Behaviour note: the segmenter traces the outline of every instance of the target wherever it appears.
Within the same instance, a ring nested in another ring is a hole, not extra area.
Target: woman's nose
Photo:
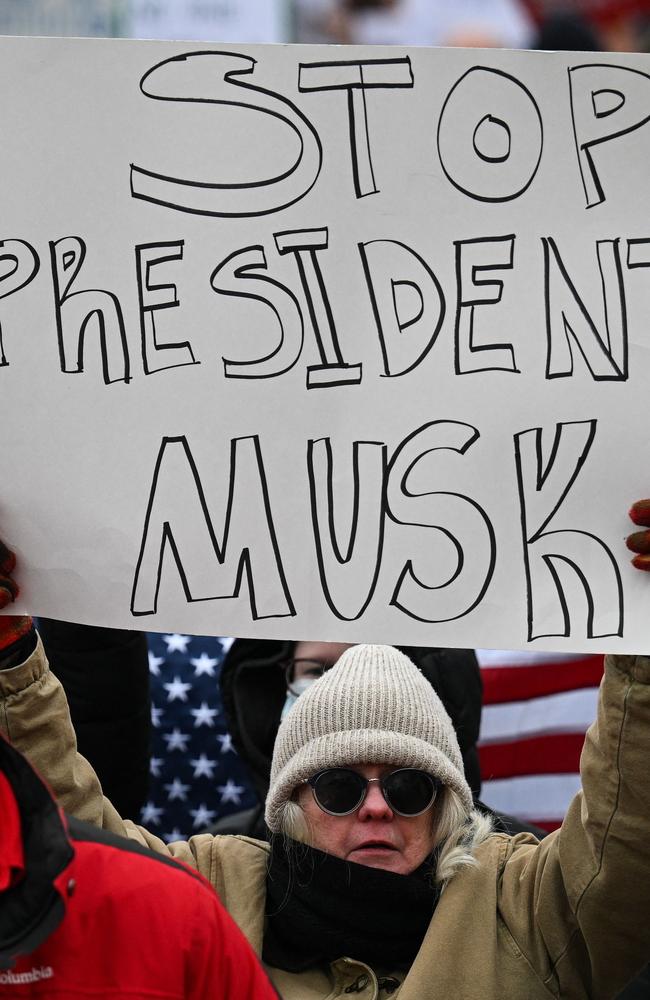
[[[371,781],[368,786],[366,797],[359,809],[358,816],[361,821],[366,821],[372,819],[392,819],[394,815],[383,794],[379,781]]]

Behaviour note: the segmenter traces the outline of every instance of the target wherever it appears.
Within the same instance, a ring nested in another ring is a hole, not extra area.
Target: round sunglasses
[[[379,778],[367,778],[352,769],[339,767],[322,770],[303,782],[310,785],[315,801],[322,811],[334,816],[343,816],[351,814],[361,806],[366,797],[370,783],[378,782],[385,800],[393,812],[405,817],[413,817],[423,814],[434,802],[441,783],[429,774],[419,769],[409,768],[398,769]]]

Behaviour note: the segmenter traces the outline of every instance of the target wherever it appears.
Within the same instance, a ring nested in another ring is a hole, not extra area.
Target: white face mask
[[[289,711],[298,699],[314,682],[316,678],[310,677],[304,677],[292,682],[293,691],[287,690],[285,702],[281,715],[281,722],[285,718]]]

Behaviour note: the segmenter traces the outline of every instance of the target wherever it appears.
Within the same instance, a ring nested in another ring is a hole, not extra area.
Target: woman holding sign
[[[354,646],[297,700],[279,728],[265,818],[273,834],[271,846],[248,838],[202,835],[170,845],[121,817],[103,795],[93,770],[76,752],[63,692],[49,671],[30,619],[5,617],[0,619],[0,721],[14,742],[48,778],[68,812],[193,864],[207,876],[263,961],[276,988],[286,1000],[332,1000],[353,995],[404,1000],[444,997],[456,1000],[545,1000],[549,997],[613,997],[645,962],[650,952],[650,768],[650,656],[608,656],[597,721],[587,733],[582,762],[583,790],[572,803],[562,828],[540,843],[528,834],[492,834],[488,820],[475,813],[453,727],[433,689],[405,656],[389,646]],[[642,570],[650,564],[650,531],[640,531],[628,541]],[[10,554],[2,562],[5,604],[17,595]],[[637,523],[650,526],[650,500],[631,509]]]

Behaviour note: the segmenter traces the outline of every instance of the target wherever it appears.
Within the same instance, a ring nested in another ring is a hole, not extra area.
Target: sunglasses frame
[[[320,809],[327,814],[332,816],[341,817],[350,815],[360,808],[367,796],[369,785],[374,782],[380,784],[382,794],[387,805],[395,814],[407,818],[412,818],[422,815],[432,806],[436,799],[442,783],[432,775],[427,772],[417,768],[398,768],[379,778],[366,778],[358,772],[351,768],[341,767],[324,768],[309,778],[303,779],[303,783],[310,786],[314,800]],[[361,791],[361,795],[354,807],[343,812],[335,812],[324,807],[319,800],[316,791],[316,785],[320,777],[330,771],[345,771],[351,773],[365,783]],[[431,784],[432,794],[430,800],[424,808],[414,813],[405,813],[395,808],[391,802],[384,783],[394,775],[406,771],[425,775]]]

